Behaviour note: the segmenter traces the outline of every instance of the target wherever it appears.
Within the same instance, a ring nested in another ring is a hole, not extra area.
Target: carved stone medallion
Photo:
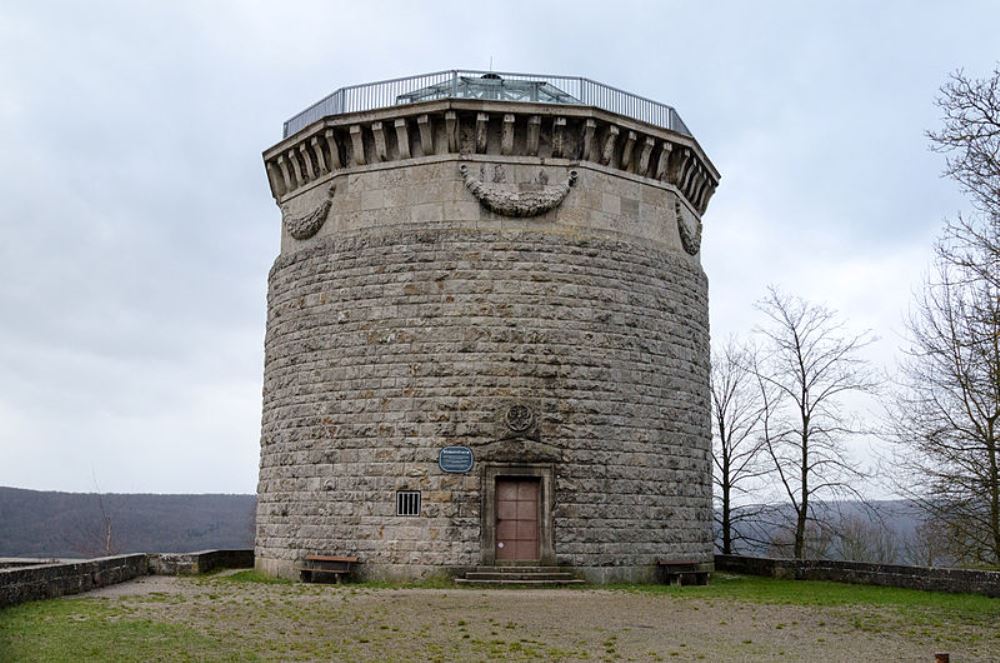
[[[522,433],[528,431],[532,426],[534,422],[534,413],[526,405],[517,404],[508,408],[505,417],[507,427],[512,431],[518,433]]]
[[[506,173],[502,164],[495,164],[492,183],[486,182],[485,165],[481,168],[480,177],[476,178],[465,163],[458,166],[468,189],[484,207],[498,214],[511,217],[531,217],[540,215],[555,208],[565,199],[578,176],[576,171],[570,171],[568,177],[563,183],[552,185],[547,184],[547,175],[541,170],[536,181],[519,184],[507,184]]]

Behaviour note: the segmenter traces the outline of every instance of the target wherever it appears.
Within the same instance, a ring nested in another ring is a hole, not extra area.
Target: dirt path
[[[355,586],[275,585],[226,581],[222,578],[188,579],[150,577],[90,594],[117,604],[129,615],[186,626],[215,639],[230,640],[233,652],[253,653],[265,660],[428,661],[545,660],[578,661],[660,661],[664,660],[747,661],[913,661],[930,663],[936,651],[951,651],[953,661],[1000,661],[1000,639],[981,624],[934,624],[932,619],[916,623],[893,608],[766,605],[725,598],[691,598],[670,594],[599,590],[507,590],[375,589]]]

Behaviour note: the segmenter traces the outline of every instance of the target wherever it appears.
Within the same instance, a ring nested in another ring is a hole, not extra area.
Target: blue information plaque
[[[468,447],[462,446],[450,446],[441,449],[439,456],[439,466],[444,472],[453,473],[468,473],[472,468],[474,463],[472,450]]]

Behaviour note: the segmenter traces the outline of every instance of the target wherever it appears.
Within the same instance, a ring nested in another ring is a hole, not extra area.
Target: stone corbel
[[[319,174],[330,172],[326,162],[324,152],[320,144],[320,140],[318,136],[314,136],[310,141],[310,145],[312,149],[312,152],[316,161]]]
[[[700,203],[699,212],[700,214],[704,214],[711,199],[717,187],[717,184],[713,182],[711,186],[707,187],[706,191]]]
[[[528,120],[526,151],[529,156],[537,156],[538,152],[541,121],[540,115],[531,115]]]
[[[567,121],[565,117],[555,117],[553,125],[552,152],[552,157],[557,158],[563,157],[565,153],[565,130]]]
[[[419,130],[421,150],[424,156],[434,155],[433,134],[432,126],[430,120],[429,115],[425,114],[418,117],[417,121]]]
[[[364,144],[361,125],[352,125],[350,128],[350,133],[352,144],[352,159],[354,164],[358,166],[362,166],[366,164],[366,160],[364,150]]]
[[[582,153],[581,160],[592,160],[592,150],[595,132],[596,130],[596,121],[591,118],[585,121],[583,140]]]
[[[689,183],[694,170],[695,162],[691,157],[691,150],[684,147],[682,164],[677,185],[679,189],[687,195]]]
[[[387,161],[387,148],[383,128],[383,124],[380,120],[379,122],[374,122],[371,127],[373,133],[376,152],[376,155],[380,161]]]
[[[485,153],[487,149],[488,127],[488,122],[489,116],[485,113],[477,113],[475,139],[475,148],[477,153],[481,154]]]
[[[293,188],[297,188],[305,183],[295,152],[295,148],[290,148],[286,154],[287,160],[291,163],[294,174],[294,181],[295,183]]]
[[[281,197],[286,191],[280,170],[274,161],[267,161],[265,165],[273,197],[276,199]]]
[[[607,165],[611,163],[613,156],[616,141],[619,134],[619,130],[617,126],[613,125],[609,125],[605,135],[603,147],[601,152],[600,161],[601,165]]]
[[[282,175],[284,184],[285,192],[291,191],[295,188],[287,165],[287,162],[284,155],[279,155],[277,158],[277,163]]]
[[[699,164],[697,170],[697,174],[695,184],[692,188],[692,194],[690,201],[696,209],[700,208],[699,202],[704,191],[709,181],[706,170]]]
[[[648,177],[650,162],[650,158],[656,141],[651,137],[647,136],[644,140],[642,149],[640,153],[638,169],[638,174],[644,177]]]
[[[335,138],[334,130],[328,128],[324,133],[327,145],[327,150],[330,156],[329,161],[331,169],[339,169],[343,168],[343,163],[341,159],[338,144]]]
[[[445,116],[447,143],[447,148],[449,153],[455,153],[459,152],[458,121],[457,114],[453,111],[446,111]]]
[[[509,155],[513,153],[514,136],[515,118],[514,114],[504,114],[501,135],[501,142],[500,153],[503,155]]]
[[[627,172],[631,171],[633,149],[637,139],[637,134],[633,131],[629,131],[623,149],[621,160],[621,168]]]
[[[312,162],[308,153],[308,147],[304,141],[298,147],[299,153],[306,172],[307,182],[315,179],[316,175],[313,168]]]
[[[400,159],[409,159],[411,156],[408,129],[406,119],[401,118],[394,121],[394,126],[396,133],[398,150]]]
[[[663,141],[661,145],[661,149],[656,168],[654,179],[661,181],[666,181],[668,177],[670,158],[673,146],[670,142]]]

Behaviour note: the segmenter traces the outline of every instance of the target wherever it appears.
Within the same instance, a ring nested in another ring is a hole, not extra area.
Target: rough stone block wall
[[[453,444],[469,445],[476,452],[497,440],[496,419],[505,402],[526,402],[539,414],[539,442],[556,450],[554,539],[557,561],[580,567],[625,567],[625,578],[652,567],[657,557],[711,559],[711,496],[708,427],[708,332],[706,280],[698,264],[677,253],[620,239],[569,236],[542,232],[409,227],[326,239],[277,260],[270,278],[257,548],[260,567],[291,575],[294,561],[309,553],[357,554],[367,573],[421,574],[442,567],[470,567],[480,563],[480,482],[477,475],[446,475],[436,465],[439,448]],[[403,489],[423,490],[424,514],[415,518],[395,516],[394,493]]]

